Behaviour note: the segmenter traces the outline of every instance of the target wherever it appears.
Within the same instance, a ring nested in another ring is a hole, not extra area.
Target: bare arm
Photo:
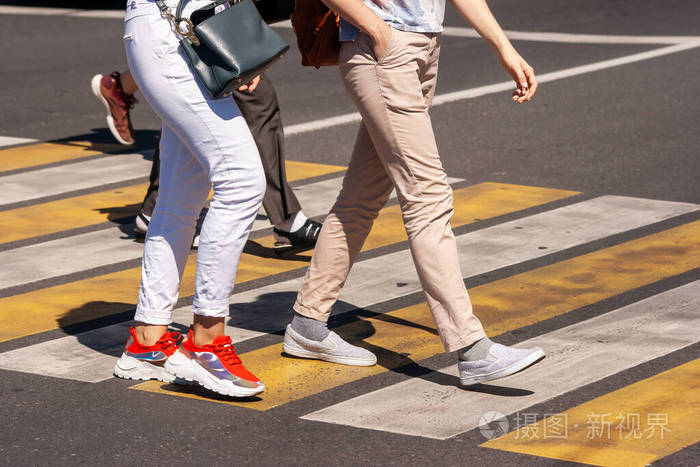
[[[366,33],[373,39],[375,56],[379,58],[384,52],[391,36],[391,31],[389,26],[360,0],[322,0],[330,9],[338,13],[345,19]]]
[[[538,86],[533,68],[519,55],[506,36],[488,7],[485,0],[450,0],[460,14],[494,49],[497,53],[501,64],[516,82],[516,90],[513,95],[513,100],[520,103],[530,100],[535,93]]]

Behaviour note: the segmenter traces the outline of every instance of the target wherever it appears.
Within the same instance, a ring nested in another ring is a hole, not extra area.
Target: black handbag
[[[251,0],[219,0],[193,12],[189,18],[182,18],[182,13],[187,0],[180,0],[174,16],[162,0],[155,0],[163,16],[170,21],[175,32],[180,38],[180,45],[200,83],[206,88],[213,97],[223,96],[243,85],[267,69],[273,63],[283,57],[289,48],[288,44],[264,22]]]

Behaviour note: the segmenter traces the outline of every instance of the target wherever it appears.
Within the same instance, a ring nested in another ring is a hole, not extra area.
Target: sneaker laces
[[[178,342],[181,338],[181,334],[178,332],[166,332],[156,343],[155,345],[166,351],[178,346]]]
[[[121,95],[122,93],[122,98],[129,109],[133,109],[135,104],[140,102],[135,98],[133,94],[126,94],[125,92],[120,89]]]
[[[213,348],[213,352],[222,360],[229,365],[233,365],[241,363],[241,361],[239,357],[236,353],[230,337],[223,341],[223,339],[215,344],[212,344]]]

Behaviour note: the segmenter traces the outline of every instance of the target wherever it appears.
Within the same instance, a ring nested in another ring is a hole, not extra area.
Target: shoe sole
[[[91,81],[91,88],[93,93],[103,104],[107,112],[106,120],[111,133],[119,143],[123,145],[130,146],[134,144],[134,142],[129,142],[123,139],[116,128],[113,118],[111,114],[111,110],[108,102],[100,92],[100,82],[103,76],[98,74],[93,77]]]
[[[376,364],[376,357],[372,360],[363,360],[333,355],[324,354],[297,347],[293,347],[283,342],[283,351],[288,354],[300,358],[313,359],[352,366],[372,366]]]
[[[195,383],[200,385],[209,390],[222,395],[238,398],[245,398],[254,396],[263,392],[266,388],[263,386],[255,388],[245,388],[234,385],[231,381],[219,379],[212,375],[206,370],[194,361],[187,358],[178,352],[176,352],[165,362],[165,368],[177,378],[190,383]]]
[[[167,371],[164,367],[156,365],[136,359],[123,353],[121,357],[116,363],[114,371],[114,375],[120,378],[135,380],[157,380],[162,382],[171,383],[176,379],[175,375]]]
[[[520,360],[508,367],[489,374],[483,375],[473,376],[465,378],[460,377],[460,384],[463,386],[469,386],[499,379],[515,374],[525,369],[543,359],[545,356],[544,352],[540,349]]]

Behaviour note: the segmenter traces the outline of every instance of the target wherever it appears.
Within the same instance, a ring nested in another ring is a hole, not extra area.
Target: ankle
[[[216,338],[225,334],[225,318],[218,318],[199,315],[195,315],[193,325],[193,338],[195,346],[201,346],[211,344]]]
[[[303,337],[312,340],[320,342],[324,340],[330,333],[326,322],[311,318],[295,313],[294,317],[291,323],[292,329]]]
[[[138,341],[142,346],[153,346],[168,330],[168,325],[155,325],[139,322],[134,325],[135,334]]]
[[[459,361],[473,361],[486,359],[492,346],[494,343],[487,337],[483,337],[483,338],[457,351]]]
[[[292,224],[292,220],[293,219],[289,218],[278,224],[276,224],[273,226],[279,230],[286,232],[290,232],[290,231]]]

